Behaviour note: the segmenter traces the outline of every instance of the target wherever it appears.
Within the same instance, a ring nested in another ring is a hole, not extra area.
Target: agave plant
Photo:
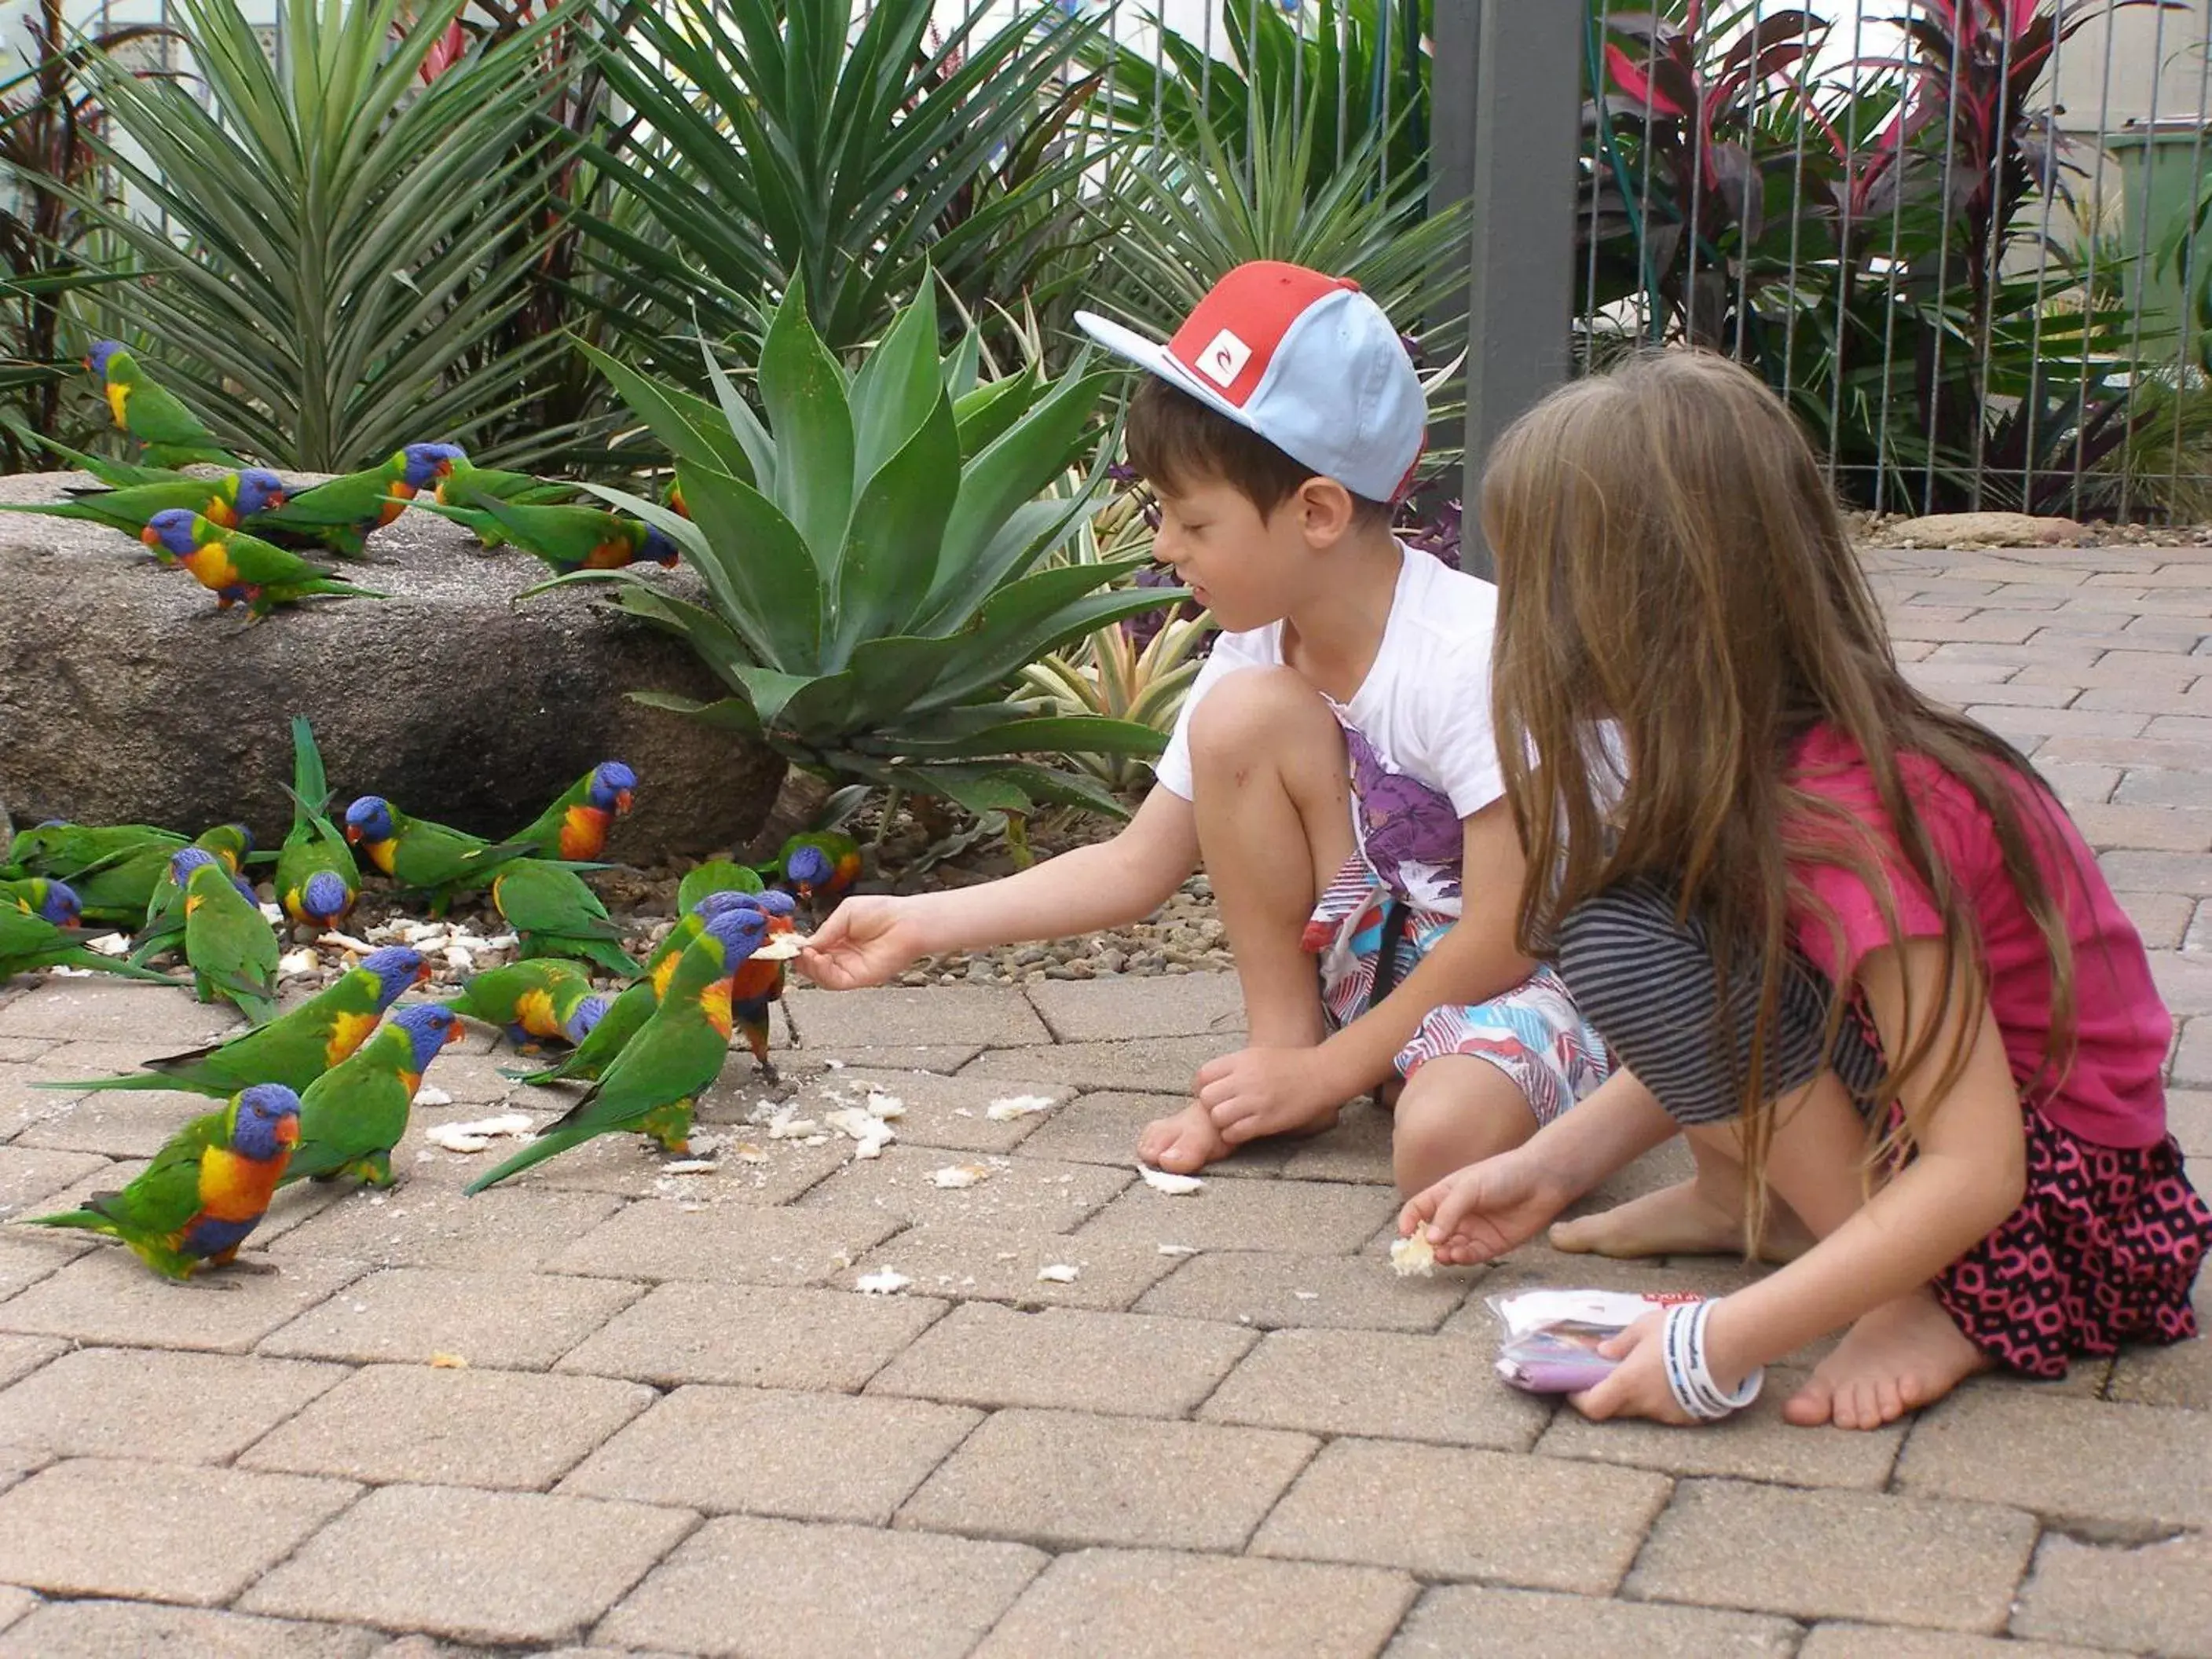
[[[104,160],[164,225],[119,202],[80,194],[79,202],[131,250],[146,278],[131,289],[128,314],[176,391],[227,446],[283,466],[337,471],[374,464],[406,442],[433,436],[467,442],[527,397],[536,368],[569,349],[564,336],[545,336],[489,356],[480,352],[520,308],[545,234],[529,222],[562,152],[543,124],[552,82],[544,42],[574,8],[562,5],[422,85],[420,69],[465,0],[438,0],[417,11],[400,0],[283,0],[284,63],[272,64],[237,0],[179,0],[199,90],[179,77],[139,78],[114,59],[94,58],[91,71],[113,123],[143,154],[104,143]]]
[[[945,798],[974,812],[1027,812],[1040,800],[1119,813],[1120,805],[1087,777],[1040,756],[1158,752],[1160,733],[1125,719],[1059,715],[1007,693],[1025,664],[1161,599],[1156,592],[1098,591],[1133,570],[1142,558],[1048,563],[1097,509],[1092,489],[1068,499],[1046,491],[1096,438],[1091,418],[1107,377],[1079,366],[1054,381],[1035,371],[978,383],[981,338],[971,328],[941,361],[932,283],[852,374],[823,345],[796,283],[776,309],[763,342],[757,415],[710,353],[705,362],[715,402],[655,381],[594,349],[592,358],[674,458],[684,514],[615,488],[598,491],[674,538],[706,586],[703,605],[629,571],[573,573],[544,586],[604,582],[621,609],[684,638],[729,692],[709,704],[647,690],[632,695],[763,741],[816,775]]]

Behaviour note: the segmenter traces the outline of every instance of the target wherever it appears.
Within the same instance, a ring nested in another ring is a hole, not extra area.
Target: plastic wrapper
[[[1697,1300],[1696,1296],[1680,1293],[1640,1294],[1591,1290],[1540,1290],[1486,1298],[1505,1328],[1496,1369],[1508,1384],[1535,1394],[1573,1393],[1593,1386],[1610,1373],[1617,1363],[1596,1352],[1599,1345],[1622,1332],[1641,1317],[1678,1302]]]

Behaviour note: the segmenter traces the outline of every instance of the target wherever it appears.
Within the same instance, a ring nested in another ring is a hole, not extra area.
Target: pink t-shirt
[[[1928,829],[1933,847],[1976,915],[1989,979],[1990,1003],[2022,1096],[2057,1125],[2089,1142],[2118,1147],[2153,1146],[2166,1133],[2162,1070],[2172,1030],[2137,930],[2115,898],[2078,830],[2057,804],[2023,780],[2019,794],[2045,884],[2059,899],[2073,954],[2076,1045],[2071,1066],[2054,1088],[2044,1066],[2051,1036],[2051,974],[2042,937],[2005,873],[1993,823],[1966,787],[1927,757],[1908,752],[1899,757],[1905,794]],[[1904,860],[1863,759],[1848,738],[1821,726],[1802,741],[1792,775],[1796,786],[1846,807],[1878,840],[1901,933],[1907,939],[1942,936],[1931,896]],[[1847,867],[1812,863],[1793,872],[1835,913],[1843,951],[1816,910],[1800,916],[1794,929],[1799,948],[1834,980],[1853,971],[1866,955],[1890,942],[1875,896]],[[2039,804],[2054,836],[2035,827]]]

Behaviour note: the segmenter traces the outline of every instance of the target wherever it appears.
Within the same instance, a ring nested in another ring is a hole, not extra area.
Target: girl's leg
[[[1240,670],[1215,685],[1193,714],[1189,733],[1194,775],[1194,801],[1201,850],[1233,954],[1246,1008],[1249,1044],[1256,1047],[1316,1047],[1327,1033],[1317,969],[1301,937],[1317,897],[1354,851],[1346,750],[1340,729],[1322,697],[1291,670]],[[1194,1100],[1182,1111],[1149,1124],[1139,1138],[1139,1158],[1165,1169],[1187,1172],[1227,1156],[1231,1149]]]
[[[1395,1177],[1401,1194],[1411,1197],[1459,1169],[1520,1146],[1533,1137],[1540,1125],[1519,1085],[1502,1069],[1486,1060],[1468,1054],[1446,1054],[1426,1060],[1405,1083],[1395,1112],[1392,1142]]]
[[[1697,1169],[1692,1179],[1626,1201],[1599,1213],[1556,1223],[1549,1231],[1550,1243],[1559,1251],[1620,1257],[1738,1254],[1744,1247],[1745,1172],[1740,1156],[1707,1134],[1686,1135]],[[1787,1204],[1770,1194],[1766,1222],[1758,1251],[1761,1260],[1789,1261],[1809,1248],[1815,1239]]]

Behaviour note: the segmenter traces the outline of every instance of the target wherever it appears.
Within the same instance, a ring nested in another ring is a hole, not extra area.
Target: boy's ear
[[[1316,475],[1305,479],[1294,495],[1291,503],[1299,514],[1301,527],[1310,544],[1322,549],[1334,544],[1350,530],[1355,514],[1354,498],[1342,484],[1327,476]]]

